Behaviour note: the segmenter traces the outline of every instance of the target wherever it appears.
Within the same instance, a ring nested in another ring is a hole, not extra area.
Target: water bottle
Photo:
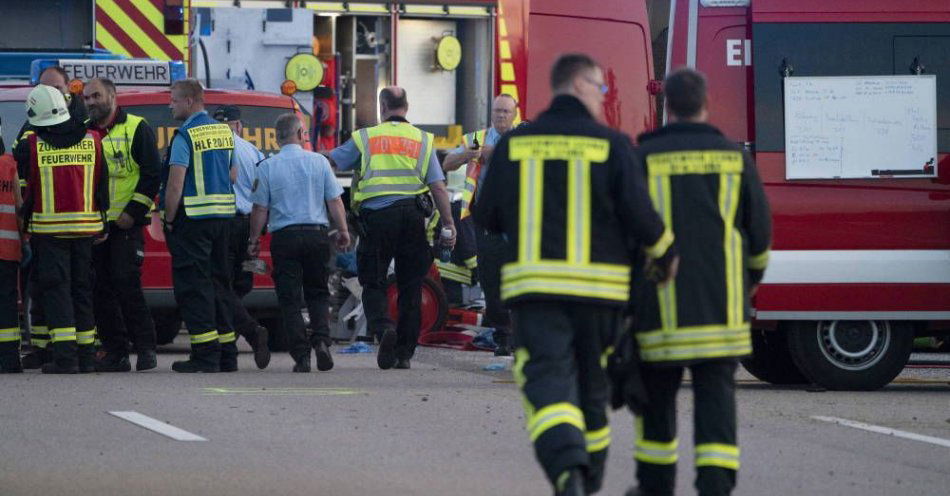
[[[451,260],[451,253],[452,251],[447,244],[447,242],[452,236],[452,230],[446,227],[443,227],[440,234],[441,246],[439,258],[441,262],[445,263],[449,263]]]

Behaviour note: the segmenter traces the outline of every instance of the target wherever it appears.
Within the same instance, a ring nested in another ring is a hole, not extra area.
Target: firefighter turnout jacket
[[[770,212],[761,182],[751,158],[712,126],[700,123],[675,123],[639,137],[640,146],[637,150],[643,164],[649,192],[655,208],[675,233],[681,261],[677,278],[661,288],[637,271],[633,289],[637,337],[643,361],[684,365],[707,359],[744,356],[751,353],[749,326],[750,313],[749,292],[751,285],[758,283],[768,262],[771,233]]]
[[[173,138],[183,140],[190,153],[183,188],[182,200],[185,214],[192,219],[221,218],[233,218],[236,212],[235,197],[230,179],[230,164],[234,146],[233,133],[229,126],[213,119],[205,112],[200,112],[188,120],[182,127],[177,130]],[[160,209],[164,212],[165,186],[167,182],[170,164],[169,160],[172,149],[169,145],[164,162],[162,188],[160,195]]]
[[[352,202],[355,210],[367,199],[384,196],[402,196],[411,197],[428,192],[429,188],[425,181],[433,149],[433,135],[418,128],[403,120],[390,120],[373,127],[361,129],[351,137],[361,156],[361,161],[356,171],[355,189]]]
[[[148,214],[151,209],[160,184],[161,159],[158,153],[154,131],[142,117],[127,113],[119,107],[112,124],[103,129],[95,129],[103,134],[102,142],[104,158],[108,167],[110,202],[110,207],[107,213],[109,221],[115,221],[123,211],[131,216],[136,225],[146,225],[149,221]]]
[[[26,131],[14,150],[14,155],[27,183],[23,212],[28,231],[34,234],[64,237],[79,237],[96,235],[104,229],[106,213],[109,205],[108,185],[105,179],[107,173],[103,157],[101,140],[98,132],[86,130],[84,126],[73,119],[60,125]]]
[[[650,257],[659,258],[673,245],[673,237],[651,205],[629,137],[596,123],[581,102],[573,96],[561,95],[533,122],[507,133],[497,144],[473,211],[474,221],[489,231],[504,234],[508,240],[502,274],[502,299],[508,304],[524,301],[573,301],[621,307],[626,305],[630,296],[630,276],[635,240],[642,244]]]

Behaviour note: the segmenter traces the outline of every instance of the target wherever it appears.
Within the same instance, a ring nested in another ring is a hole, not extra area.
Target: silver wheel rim
[[[829,321],[827,322],[818,322],[817,337],[819,347],[824,357],[837,368],[853,371],[861,371],[871,368],[881,360],[889,346],[891,338],[891,331],[889,323],[885,321]]]

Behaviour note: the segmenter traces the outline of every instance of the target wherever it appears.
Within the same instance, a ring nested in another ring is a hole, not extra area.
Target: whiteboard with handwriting
[[[786,179],[882,178],[887,177],[936,177],[937,136],[936,75],[910,76],[789,77],[784,80],[786,171]]]

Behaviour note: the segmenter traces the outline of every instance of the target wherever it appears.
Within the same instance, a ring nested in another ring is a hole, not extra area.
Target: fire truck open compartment
[[[356,129],[376,124],[378,120],[377,96],[382,87],[395,84],[406,89],[409,102],[408,120],[441,138],[436,144],[444,148],[458,143],[462,132],[488,126],[494,73],[493,18],[487,8],[483,15],[471,16],[397,14],[393,15],[363,15],[317,16],[315,31],[320,39],[331,38],[338,63],[339,102],[341,142]],[[436,49],[440,39],[448,36],[458,39],[461,51],[457,67],[441,67],[437,64]]]

